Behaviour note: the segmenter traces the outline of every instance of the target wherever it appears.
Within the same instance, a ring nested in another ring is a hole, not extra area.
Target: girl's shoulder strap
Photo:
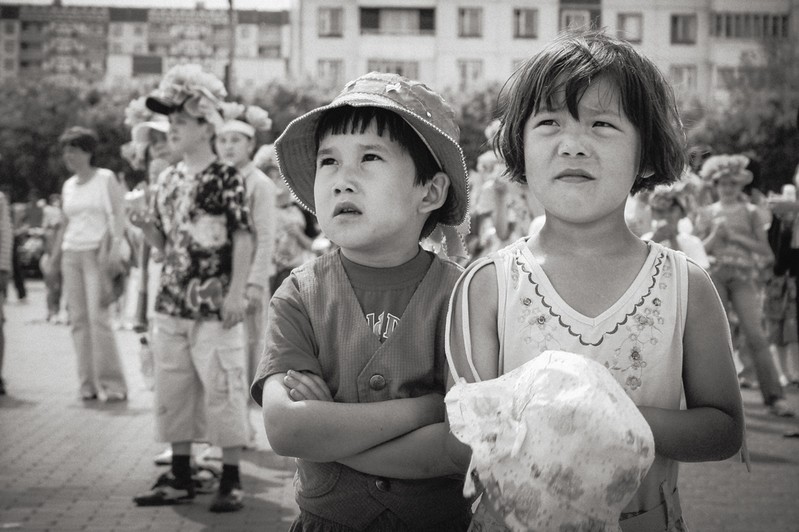
[[[463,341],[464,353],[473,381],[477,382],[481,381],[473,360],[471,344],[471,336],[469,322],[469,287],[474,276],[480,269],[491,264],[495,265],[498,294],[497,331],[500,342],[498,357],[498,364],[500,372],[503,366],[503,348],[501,340],[504,334],[504,317],[506,273],[503,264],[512,253],[518,242],[508,247],[476,260],[461,274],[454,287],[451,294],[448,309],[445,330],[445,350],[449,367],[453,378],[456,382],[463,376],[459,376],[454,362],[451,345],[452,323],[454,316],[456,295],[460,293],[461,326]]]

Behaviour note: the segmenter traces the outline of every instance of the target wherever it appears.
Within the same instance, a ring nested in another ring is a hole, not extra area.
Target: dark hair
[[[98,136],[94,130],[79,126],[74,126],[67,129],[58,139],[61,149],[63,149],[67,146],[75,147],[90,154],[93,158],[96,152],[99,142]]]
[[[420,186],[429,182],[441,169],[432,153],[420,136],[400,115],[392,111],[377,107],[364,107],[342,106],[325,111],[320,118],[315,131],[315,141],[317,150],[322,139],[329,134],[345,134],[364,133],[373,122],[379,136],[383,136],[386,131],[391,140],[397,142],[410,156],[413,161],[416,171],[414,186]],[[421,238],[427,237],[434,229],[438,222],[440,208],[429,215],[422,229]]]
[[[566,107],[573,117],[578,118],[578,103],[593,80],[603,76],[618,88],[621,108],[640,136],[641,153],[637,177],[631,189],[631,193],[676,181],[682,173],[686,160],[682,127],[672,90],[660,71],[651,61],[639,53],[628,43],[596,31],[563,34],[517,69],[500,92],[498,111],[500,116],[501,128],[493,140],[495,150],[504,158],[508,173],[513,181],[526,182],[524,155],[524,127],[531,115],[543,109],[554,110],[563,94]],[[641,177],[653,171],[652,177]]]

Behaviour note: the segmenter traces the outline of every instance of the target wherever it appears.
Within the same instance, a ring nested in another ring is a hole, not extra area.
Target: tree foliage
[[[689,137],[692,144],[709,144],[716,153],[752,153],[760,165],[760,178],[757,186],[763,190],[779,190],[782,184],[790,182],[799,161],[799,132],[797,128],[797,111],[799,107],[799,39],[795,38],[762,42],[761,61],[744,56],[726,100],[711,107],[690,132]]]

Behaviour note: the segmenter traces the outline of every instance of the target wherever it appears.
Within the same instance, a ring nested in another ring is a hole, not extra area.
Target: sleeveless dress
[[[583,355],[604,365],[636,405],[675,409],[685,408],[682,380],[684,327],[688,296],[687,259],[685,255],[653,242],[647,242],[649,252],[643,266],[625,293],[609,308],[596,317],[587,317],[570,307],[557,293],[527,245],[527,237],[474,263],[462,276],[458,284],[463,283],[462,294],[468,294],[468,286],[475,272],[487,264],[495,263],[498,286],[498,334],[499,340],[498,375],[510,371],[548,350],[566,351]],[[687,531],[680,514],[679,499],[676,489],[678,466],[676,461],[658,455],[636,494],[624,510],[621,523],[623,530],[655,530],[648,519],[641,527],[633,522],[645,518],[663,522],[662,530]],[[503,530],[504,526],[493,520],[481,503],[473,517],[472,530]],[[468,296],[462,299],[464,341],[467,359],[473,375],[477,375],[471,356],[468,307]]]

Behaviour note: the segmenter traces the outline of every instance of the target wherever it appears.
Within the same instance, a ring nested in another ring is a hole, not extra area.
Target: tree
[[[688,136],[692,144],[710,144],[716,153],[738,153],[753,152],[760,164],[761,176],[757,186],[763,190],[779,190],[782,184],[790,182],[799,161],[799,133],[796,122],[799,105],[799,38],[794,37],[789,39],[763,41],[759,56],[745,55],[730,86],[728,99],[711,107]]]

